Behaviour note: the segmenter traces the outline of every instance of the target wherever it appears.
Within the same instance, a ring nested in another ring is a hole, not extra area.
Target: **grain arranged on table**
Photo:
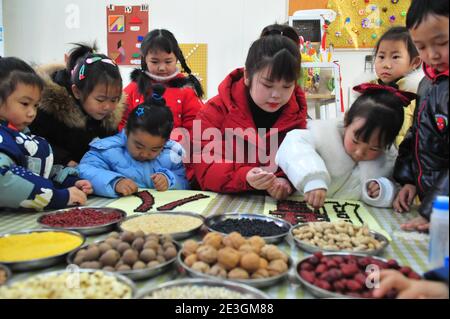
[[[52,231],[46,232],[34,232],[27,234],[13,234],[0,238],[0,262],[20,262],[51,257],[65,254],[79,247],[83,243],[82,238],[76,235],[64,232]]]
[[[166,262],[175,258],[177,254],[177,249],[170,236],[166,235],[151,234],[145,235],[141,230],[135,233],[126,231],[120,234],[116,232],[112,232],[104,242],[91,244],[85,248],[79,250],[75,255],[73,262],[82,268],[97,269],[101,269],[112,272],[119,271],[141,270],[149,268],[154,268]]]
[[[312,245],[327,250],[333,250],[362,251],[368,251],[382,248],[382,243],[371,235],[368,226],[356,226],[351,223],[343,221],[339,221],[337,222],[315,222],[309,223],[304,226],[293,229],[293,233],[295,238],[307,244]]]
[[[192,216],[179,214],[160,214],[154,213],[129,219],[121,224],[121,229],[132,232],[142,231],[146,234],[156,233],[157,234],[169,234],[187,232],[200,227],[204,222],[200,219]]]
[[[127,285],[117,280],[117,278],[100,271],[90,273],[83,272],[77,273],[71,273],[65,272],[57,274],[44,274],[35,276],[13,284],[9,286],[0,287],[0,298],[11,299],[130,299],[132,296],[132,289]]]
[[[41,223],[51,227],[67,228],[74,227],[90,227],[104,225],[112,223],[121,219],[123,215],[118,211],[104,212],[100,210],[91,208],[74,208],[61,213],[51,214],[44,216],[40,221]]]
[[[228,234],[233,232],[237,232],[246,237],[255,236],[260,236],[264,237],[275,236],[280,235],[289,231],[289,229],[278,225],[275,222],[258,219],[242,218],[229,218],[218,222],[212,225],[211,228],[218,232],[224,233]]]
[[[182,251],[184,258],[184,263],[190,268],[195,271],[218,277],[232,279],[258,279],[271,277],[286,273],[288,270],[288,256],[274,245],[267,245],[264,239],[259,236],[253,236],[247,239],[237,232],[234,232],[226,236],[216,233],[210,233],[205,236],[202,242],[197,242],[193,240],[187,240],[183,245]]]
[[[151,293],[143,298],[146,299],[255,299],[252,295],[242,293],[228,289],[225,287],[201,286],[195,285],[189,285],[187,286],[173,287],[160,289]]]

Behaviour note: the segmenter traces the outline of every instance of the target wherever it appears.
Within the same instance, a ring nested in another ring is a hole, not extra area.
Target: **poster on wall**
[[[144,4],[139,6],[114,5],[110,5],[106,7],[107,21],[107,33],[108,55],[111,58],[119,65],[129,65],[138,66],[141,64],[140,51],[141,44],[145,36],[149,30],[149,4]]]
[[[378,40],[385,31],[391,27],[396,26],[404,26],[406,21],[406,16],[411,0],[330,0],[326,1],[317,1],[317,9],[330,9],[336,12],[336,19],[332,22],[327,24],[325,31],[327,35],[327,44],[331,44],[336,48],[374,48]],[[292,12],[305,9],[298,0],[289,0],[289,7]]]

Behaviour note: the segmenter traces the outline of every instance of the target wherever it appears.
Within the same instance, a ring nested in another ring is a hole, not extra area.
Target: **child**
[[[192,136],[193,121],[199,111],[202,107],[203,103],[200,99],[203,95],[203,90],[200,83],[194,75],[192,75],[177,41],[173,34],[169,31],[164,29],[157,29],[148,33],[141,44],[142,64],[141,69],[137,69],[132,72],[131,77],[132,82],[124,89],[127,97],[127,109],[122,118],[119,129],[125,127],[129,113],[142,103],[151,95],[151,86],[157,83],[164,85],[166,88],[164,95],[167,105],[173,113],[175,130],[171,138],[181,143],[191,142],[191,138],[187,137],[183,141],[177,133],[177,128],[183,128]],[[186,166],[189,181],[193,176],[193,171],[188,163]],[[178,60],[183,70],[188,76],[183,75],[177,67]],[[192,149],[187,144],[185,149]]]
[[[276,162],[285,173],[296,189],[305,196],[305,201],[316,209],[322,207],[326,197],[351,200],[358,200],[362,199],[369,204],[380,207],[391,207],[394,194],[393,183],[386,179],[391,175],[396,154],[390,147],[398,133],[403,123],[403,106],[408,105],[415,95],[408,92],[402,92],[390,87],[374,84],[363,84],[353,88],[361,94],[356,100],[346,114],[343,124],[339,119],[310,121],[307,130],[295,130],[287,134],[276,156]]]
[[[202,189],[226,193],[233,193],[254,190],[266,191],[273,197],[279,199],[286,198],[292,191],[292,187],[282,172],[275,167],[262,167],[273,161],[279,145],[289,130],[306,128],[306,104],[304,94],[296,84],[300,71],[300,55],[298,46],[286,37],[279,35],[270,35],[261,38],[254,42],[249,51],[244,69],[236,69],[228,75],[219,87],[219,95],[211,99],[199,113],[197,119],[201,121],[202,135],[194,137],[194,150],[200,145],[201,153],[194,151],[194,163],[196,177]],[[233,132],[232,136],[222,133]]]
[[[38,210],[46,208],[57,209],[76,204],[86,204],[86,194],[92,193],[91,184],[87,181],[79,180],[74,169],[62,169],[53,165],[53,158],[52,149],[44,138],[28,134],[27,126],[33,121],[36,115],[36,109],[40,100],[44,83],[31,67],[21,60],[14,58],[0,58],[0,207],[7,208],[28,208]]]
[[[126,129],[114,136],[92,142],[91,149],[83,158],[79,166],[80,175],[92,182],[95,194],[108,197],[128,196],[134,193],[140,188],[154,188],[158,191],[165,191],[169,189],[188,189],[188,183],[185,177],[185,171],[181,159],[183,150],[179,144],[168,139],[173,128],[173,117],[162,96],[164,88],[160,86],[155,86],[151,102],[140,105],[130,114]]]
[[[67,166],[76,166],[83,156],[89,149],[89,144],[93,139],[102,138],[116,134],[118,125],[125,107],[120,103],[122,92],[122,81],[119,69],[115,63],[105,55],[94,53],[95,49],[78,43],[76,48],[72,50],[68,58],[66,67],[55,65],[42,67],[39,71],[45,82],[42,101],[39,106],[37,118],[30,128],[33,133],[45,137],[51,144],[55,153],[55,163]]]
[[[448,195],[449,142],[448,123],[448,103],[449,83],[448,79],[449,69],[449,2],[445,0],[413,0],[407,14],[406,25],[424,63],[423,67],[426,76],[420,84],[418,91],[419,98],[414,116],[413,124],[399,149],[399,155],[395,164],[394,177],[403,187],[398,194],[394,202],[394,209],[399,212],[409,211],[412,201],[417,193],[421,202],[419,209],[420,216],[401,226],[407,230],[427,230],[429,226],[429,220],[433,200],[439,195]]]
[[[375,71],[378,79],[370,82],[392,86],[401,90],[416,93],[420,81],[423,77],[423,73],[415,71],[422,64],[417,50],[406,28],[400,27],[393,27],[380,37],[375,49]],[[412,101],[410,105],[404,109],[405,114],[403,125],[395,141],[396,148],[400,145],[412,123],[413,116],[415,108],[415,101]]]

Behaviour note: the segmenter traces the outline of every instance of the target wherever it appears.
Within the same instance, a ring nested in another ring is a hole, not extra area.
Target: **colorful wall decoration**
[[[133,65],[138,66],[141,64],[140,53],[141,42],[149,30],[149,7],[147,3],[140,6],[124,6],[110,5],[106,7],[107,21],[107,32],[108,56],[114,60],[118,65]]]
[[[188,65],[191,69],[193,75],[197,77],[201,84],[205,93],[204,99],[206,99],[207,85],[207,71],[208,51],[207,44],[183,44],[179,43],[180,47],[182,51],[186,61]],[[181,66],[178,67],[181,69]]]
[[[334,10],[337,14],[336,20],[329,25],[327,31],[327,44],[331,44],[336,48],[373,48],[381,35],[392,26],[405,25],[406,18],[406,14],[411,2],[410,0],[329,0],[325,7],[329,9]],[[289,10],[293,12],[300,10],[306,10],[300,5],[296,4],[297,0],[290,0]],[[320,9],[324,8],[324,1],[318,1],[316,9]]]

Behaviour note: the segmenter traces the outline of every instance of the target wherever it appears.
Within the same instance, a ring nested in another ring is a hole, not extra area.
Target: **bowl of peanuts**
[[[319,251],[330,252],[346,252],[363,254],[368,255],[378,255],[382,253],[389,244],[389,240],[382,234],[369,229],[367,225],[357,226],[345,221],[339,221],[337,222],[316,222],[300,224],[292,228],[290,233],[294,241],[299,248],[307,252],[312,253]]]

